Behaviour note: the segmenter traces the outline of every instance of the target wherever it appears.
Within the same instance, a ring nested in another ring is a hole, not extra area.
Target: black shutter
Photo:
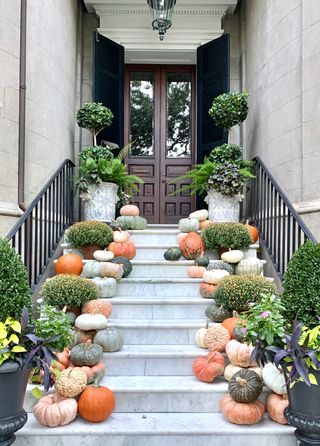
[[[104,141],[115,143],[122,147],[123,145],[124,131],[123,127],[124,119],[124,47],[109,39],[95,32],[94,57],[94,101],[101,102],[112,111],[114,118],[112,124],[101,132],[98,136],[98,144]]]
[[[229,34],[224,34],[219,38],[209,42],[199,47],[197,51],[197,162],[201,163],[206,155],[216,146],[223,144],[227,141],[227,134],[220,128],[215,126],[213,119],[209,116],[208,111],[212,104],[213,99],[217,96],[225,92],[229,91]]]

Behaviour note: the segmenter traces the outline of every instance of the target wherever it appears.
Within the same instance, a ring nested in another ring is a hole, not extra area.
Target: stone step
[[[137,230],[129,230],[130,236],[130,240],[135,244],[144,244],[144,243],[152,245],[152,244],[157,245],[167,245],[169,244],[176,245],[178,241],[177,236],[180,232],[178,228],[168,229],[159,228],[149,229],[150,228],[141,231]]]
[[[259,424],[248,426],[240,426],[228,423],[220,413],[141,413],[114,413],[105,421],[101,423],[88,423],[79,417],[69,425],[55,428],[42,427],[30,413],[26,426],[16,433],[17,438],[14,446],[72,446],[76,445],[101,446],[166,446],[199,446],[254,446],[268,446],[272,445],[283,446],[296,446],[296,441],[293,432],[293,428],[275,423],[265,416]]]
[[[134,296],[139,297],[144,296],[153,297],[157,296],[159,297],[182,296],[200,297],[199,290],[199,286],[203,281],[202,279],[180,278],[132,278],[128,277],[119,281],[117,289],[117,296]]]
[[[210,300],[195,298],[184,299],[183,297],[170,297],[166,298],[162,297],[150,297],[136,298],[130,296],[118,297],[110,298],[110,302],[112,303],[112,319],[123,318],[128,318],[129,315],[132,319],[184,319],[205,318],[205,310],[212,300]]]
[[[168,376],[172,375],[179,376],[185,376],[192,375],[192,363],[197,357],[207,355],[208,351],[193,344],[185,345],[157,345],[149,344],[131,345],[125,344],[120,351],[111,353],[104,353],[104,361],[106,365],[106,374],[109,376]]]
[[[205,317],[202,319],[191,319],[187,320],[173,319],[155,319],[151,320],[139,319],[109,319],[109,326],[119,328],[123,334],[125,344],[136,345],[146,344],[159,345],[194,344],[195,342],[195,334],[198,329],[205,326]]]

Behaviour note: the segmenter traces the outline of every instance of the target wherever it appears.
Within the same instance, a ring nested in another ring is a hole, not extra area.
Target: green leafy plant
[[[213,148],[210,153],[205,159],[214,163],[220,164],[231,163],[239,164],[243,161],[242,158],[242,149],[239,145],[233,144],[227,144],[227,143],[220,146]]]
[[[8,317],[17,318],[19,319],[23,308],[27,307],[30,311],[31,307],[31,292],[28,281],[28,273],[20,258],[14,249],[10,246],[8,241],[4,239],[0,239],[0,322],[5,322]]]
[[[248,102],[247,100],[249,96],[247,92],[229,92],[218,96],[214,99],[211,107],[209,110],[209,114],[214,120],[217,126],[218,126],[229,131],[233,126],[242,122],[246,119],[248,112]]]
[[[113,240],[113,232],[111,228],[106,224],[102,222],[98,221],[84,221],[76,223],[69,228],[66,234],[66,240],[73,248],[78,249],[84,246],[89,245],[97,245],[103,247],[108,246]]]
[[[98,289],[95,283],[90,280],[78,277],[80,276],[62,274],[53,277],[47,280],[42,287],[40,293],[43,297],[46,304],[62,308],[66,305],[70,307],[78,307],[90,300],[97,299],[99,295]]]
[[[225,196],[234,196],[241,193],[243,186],[249,181],[255,177],[248,168],[240,168],[235,164],[230,163],[222,164],[222,165],[214,171],[214,173],[209,176],[208,181],[208,188],[212,187],[216,191],[220,193]]]
[[[40,318],[36,320],[35,327],[36,325],[35,331],[37,336],[41,338],[55,339],[56,336],[59,335],[58,339],[54,340],[49,344],[54,350],[58,351],[62,351],[65,347],[69,345],[72,338],[71,327],[71,322],[70,320],[63,310],[58,310],[53,307],[48,305],[44,305],[41,309],[41,314]]]
[[[84,104],[82,108],[77,111],[76,119],[78,124],[80,128],[85,128],[91,131],[93,138],[94,145],[96,145],[96,139],[98,134],[106,127],[111,125],[113,117],[113,114],[109,108],[105,107],[102,103],[89,102]]]
[[[320,301],[319,297],[320,293],[320,244],[315,244],[310,241],[308,241],[295,252],[288,264],[285,275],[284,286],[284,292],[282,298],[283,304],[286,308],[285,318],[290,323],[294,320],[298,320],[308,327],[311,328],[319,324],[320,306]]]
[[[206,249],[213,250],[221,247],[226,248],[234,249],[247,250],[251,243],[251,236],[245,224],[238,223],[216,223],[211,225],[202,231],[201,236],[205,244]]]
[[[249,309],[249,304],[259,302],[261,294],[273,294],[278,296],[279,292],[275,284],[271,282],[262,276],[250,275],[245,276],[229,276],[221,280],[215,292],[214,297],[216,304],[230,310],[235,310],[239,312],[245,311]]]
[[[0,367],[6,360],[10,359],[14,360],[16,354],[23,353],[27,351],[25,347],[21,345],[21,341],[19,336],[21,333],[21,326],[20,322],[9,317],[4,322],[0,322]]]

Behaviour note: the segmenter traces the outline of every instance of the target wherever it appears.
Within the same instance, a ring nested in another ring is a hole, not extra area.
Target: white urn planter
[[[208,193],[204,201],[208,204],[209,220],[216,222],[239,222],[240,210],[240,203],[242,196],[240,195],[232,196],[234,197],[225,196],[218,192],[213,189],[209,189]]]
[[[116,204],[118,200],[117,192],[119,186],[113,183],[103,182],[98,185],[93,185],[90,189],[90,193],[88,199],[83,200],[84,218],[85,221],[91,220],[109,222],[115,219],[116,209]]]

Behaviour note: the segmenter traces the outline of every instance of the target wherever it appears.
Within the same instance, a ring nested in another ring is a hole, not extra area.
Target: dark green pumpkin
[[[165,251],[164,256],[165,260],[172,261],[176,261],[180,259],[182,255],[182,252],[180,248],[170,248]]]
[[[110,262],[112,263],[121,264],[123,265],[124,272],[122,276],[122,278],[128,277],[130,274],[132,270],[132,265],[130,261],[125,257],[121,256],[113,258]]]
[[[234,275],[234,269],[232,265],[227,263],[223,261],[219,261],[215,260],[217,261],[211,261],[207,269],[210,270],[220,269],[221,270],[226,270],[230,275]]]
[[[208,257],[202,254],[202,255],[195,258],[195,263],[197,266],[201,266],[206,267],[209,265],[210,261]]]
[[[222,306],[218,307],[214,302],[213,304],[209,305],[205,311],[205,314],[207,318],[213,322],[222,322],[226,319],[232,316],[232,313],[228,310],[227,310]]]
[[[110,228],[114,231],[118,231],[122,229],[124,229],[122,224],[120,222],[116,221],[112,221],[107,223]]]
[[[228,389],[230,394],[234,401],[241,403],[251,403],[257,400],[261,393],[263,389],[263,384],[261,379],[255,371],[247,369],[242,369],[233,375],[228,385]]]

